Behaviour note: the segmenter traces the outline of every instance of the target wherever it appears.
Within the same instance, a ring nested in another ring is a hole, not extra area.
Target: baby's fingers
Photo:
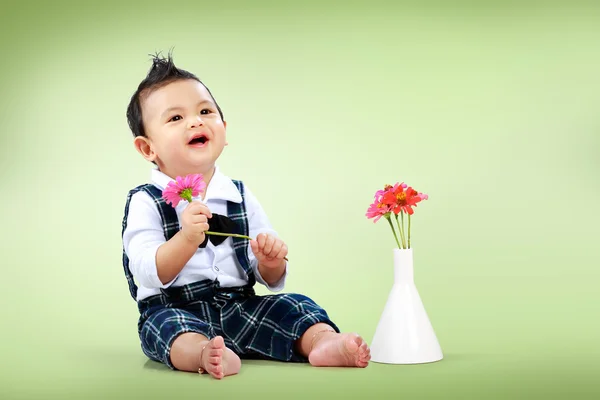
[[[250,241],[251,248],[254,254],[259,260],[263,258],[263,257],[259,249],[259,244],[257,240],[253,239]]]
[[[268,257],[272,259],[276,258],[279,253],[281,250],[284,244],[283,241],[279,240],[275,240],[275,241],[270,252],[267,254],[265,250],[265,253]]]
[[[198,201],[194,201],[187,206],[187,207],[190,213],[194,215],[205,215],[209,218],[212,218],[212,214],[209,208],[204,204]]]
[[[274,237],[270,235],[267,235],[267,239],[265,240],[265,244],[262,250],[263,254],[267,255],[268,257],[271,253],[275,244],[275,240],[276,241]]]
[[[286,244],[282,242],[282,246],[280,250],[275,257],[278,259],[283,259],[287,256],[288,252],[288,248]]]
[[[267,239],[267,235],[262,233],[257,236],[256,241],[258,246],[258,250],[260,250],[262,251],[265,245],[265,243]]]
[[[198,223],[206,223],[208,220],[206,215],[200,214],[196,214],[198,215],[193,215],[190,217],[190,221],[193,223],[197,224]]]

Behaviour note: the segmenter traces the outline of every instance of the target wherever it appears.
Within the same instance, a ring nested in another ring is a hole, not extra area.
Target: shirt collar
[[[205,203],[211,199],[231,201],[237,203],[241,203],[242,199],[241,195],[237,187],[230,178],[224,175],[220,170],[218,166],[215,166],[215,171],[211,180],[206,190],[206,194],[203,201]],[[151,172],[151,182],[160,189],[164,190],[169,182],[174,181],[173,179],[154,167]],[[196,199],[200,199],[198,196]]]

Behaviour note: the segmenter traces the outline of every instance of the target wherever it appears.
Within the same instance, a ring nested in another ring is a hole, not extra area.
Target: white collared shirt
[[[159,212],[151,197],[144,190],[133,194],[130,203],[126,228],[123,235],[123,245],[129,260],[129,268],[134,277],[138,287],[137,300],[161,293],[159,289],[171,286],[181,286],[206,279],[218,280],[222,287],[242,286],[248,283],[245,273],[237,260],[230,237],[216,247],[209,240],[205,248],[199,248],[177,276],[170,282],[163,284],[158,277],[156,262],[156,254],[159,247],[166,241]],[[196,198],[192,199],[204,202],[214,214],[227,215],[227,201],[241,203],[242,197],[235,184],[216,167],[214,174],[205,192],[205,199]],[[249,236],[254,238],[262,232],[277,236],[257,199],[245,185],[245,202],[248,220]],[[273,292],[281,291],[284,287],[287,274],[287,266],[283,277],[272,286],[268,285],[259,273],[257,261],[248,243],[248,256],[257,281]],[[162,191],[172,179],[157,169],[151,171],[151,183]],[[179,219],[188,202],[183,199],[175,209]]]

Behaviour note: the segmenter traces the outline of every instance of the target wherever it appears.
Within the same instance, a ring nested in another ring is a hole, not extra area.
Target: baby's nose
[[[190,118],[188,123],[189,127],[190,128],[194,128],[200,126],[204,125],[203,124],[202,118],[199,116],[195,116],[191,118]]]

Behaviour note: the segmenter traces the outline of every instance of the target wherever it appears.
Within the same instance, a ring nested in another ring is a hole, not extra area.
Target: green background
[[[199,1],[86,3],[3,1],[0,6],[0,139],[2,278],[0,317],[0,398],[240,398],[592,398],[600,395],[600,356],[598,222],[600,150],[600,4],[593,2],[435,2],[413,3],[355,2]],[[134,150],[125,117],[126,103],[150,66],[148,54],[173,48],[176,65],[195,73],[209,86],[225,113],[230,144],[218,163],[227,175],[244,180],[257,196],[290,249],[291,271],[286,291],[306,293],[324,306],[343,330],[359,332],[370,342],[391,286],[393,236],[385,221],[374,224],[363,216],[377,188],[403,180],[431,197],[419,206],[412,223],[416,283],[446,357],[439,363],[410,366],[372,364],[366,369],[323,369],[270,362],[246,362],[240,374],[222,381],[167,369],[142,355],[136,331],[137,309],[128,292],[121,265],[121,220],[127,190],[148,180],[150,167]]]

